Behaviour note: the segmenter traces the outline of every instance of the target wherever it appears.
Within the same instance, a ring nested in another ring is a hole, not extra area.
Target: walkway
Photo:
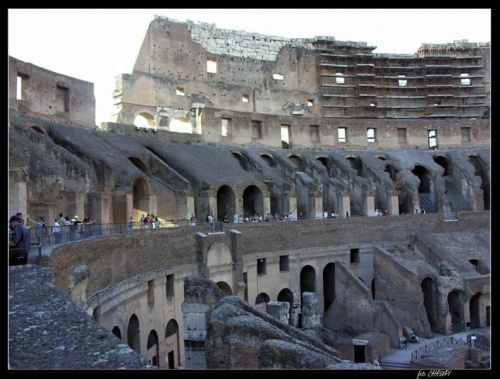
[[[380,364],[383,369],[409,369],[410,365],[412,352],[422,347],[427,344],[429,344],[441,339],[449,337],[453,337],[457,339],[462,338],[460,339],[466,340],[468,334],[474,332],[474,330],[468,330],[470,331],[455,333],[448,336],[442,334],[434,333],[432,338],[428,339],[418,336],[420,343],[407,343],[407,350],[402,350],[398,348],[391,348],[380,360]]]

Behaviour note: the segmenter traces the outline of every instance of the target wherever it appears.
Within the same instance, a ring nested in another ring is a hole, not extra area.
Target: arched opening
[[[444,172],[442,176],[446,176],[450,175],[449,164],[449,162],[447,158],[443,156],[436,156],[435,158],[434,156],[434,161],[444,169]]]
[[[459,170],[454,171],[453,166],[447,158],[443,156],[434,156],[434,161],[444,169],[443,175],[446,198],[448,199],[450,207],[452,212],[467,211],[471,211],[471,206],[469,201],[464,194],[467,191],[463,191],[464,179]]]
[[[335,290],[335,263],[330,263],[325,266],[323,273],[323,282],[324,304],[324,313],[326,313],[331,305],[334,303],[336,297]]]
[[[470,329],[476,328],[480,328],[480,301],[481,293],[477,293],[477,294],[471,297],[469,303],[470,325]]]
[[[147,352],[146,357],[148,361],[151,365],[159,367],[159,355],[158,336],[155,330],[151,330],[151,331],[148,336],[147,343]]]
[[[252,166],[249,159],[238,151],[233,151],[232,154],[238,161],[241,167],[246,171],[250,171],[252,170]]]
[[[289,324],[292,324],[292,308],[294,301],[294,296],[291,290],[287,288],[283,289],[282,289],[278,295],[277,299],[278,301],[287,302],[289,303]]]
[[[193,134],[193,126],[191,122],[186,118],[179,117],[172,120],[169,125],[169,131],[173,132],[184,133]]]
[[[133,125],[137,127],[142,128],[148,129],[151,127],[155,127],[155,123],[154,118],[153,116],[147,113],[142,113],[135,116],[134,120]]]
[[[322,208],[323,212],[326,212],[326,216],[329,217],[333,213],[338,213],[337,198],[336,188],[331,179],[335,177],[336,173],[335,166],[330,158],[324,157],[317,157],[317,159],[326,169],[326,175],[323,175],[322,179],[323,185],[323,199]]]
[[[432,278],[426,277],[421,283],[421,289],[423,293],[424,297],[424,306],[429,324],[432,330],[437,324],[436,299],[436,294],[434,286],[434,282]]]
[[[121,331],[119,327],[118,326],[114,326],[112,330],[112,333],[116,336],[121,340],[122,338]]]
[[[430,177],[426,168],[422,166],[416,166],[412,171],[413,174],[419,178],[420,182],[418,188],[418,192],[419,194],[424,193],[431,193],[431,181]]]
[[[220,281],[218,283],[217,281],[217,286],[222,290],[225,295],[232,295],[233,293],[231,288],[226,282]]]
[[[300,286],[301,300],[301,304],[303,303],[302,298],[302,293],[307,292],[316,292],[316,276],[315,271],[313,267],[309,265],[302,267],[302,269],[300,275]]]
[[[257,307],[266,313],[267,313],[267,303],[269,303],[270,299],[270,297],[265,293],[260,293],[256,298],[255,303],[256,307]]]
[[[263,206],[263,196],[261,191],[256,185],[251,185],[244,190],[243,197],[243,216],[245,217],[248,215],[255,215],[255,214],[259,215],[264,216],[263,211],[264,213]]]
[[[180,351],[178,325],[175,319],[171,319],[168,323],[166,327],[165,334],[165,345],[167,346],[166,351],[167,361],[167,365],[169,369],[173,369],[180,365]]]
[[[148,187],[146,182],[143,178],[139,178],[134,182],[132,191],[133,197],[133,214],[134,220],[138,223],[143,214],[146,215],[149,213],[149,198]]]
[[[218,189],[217,196],[217,220],[222,221],[225,215],[228,219],[232,223],[235,210],[235,199],[233,190],[228,185],[223,185]]]
[[[363,164],[362,159],[356,156],[347,156],[346,158],[350,164],[351,168],[355,169],[356,171],[356,175],[360,176],[364,176],[362,175],[363,171]]]
[[[486,263],[481,260],[475,259],[470,259],[469,262],[472,266],[473,265],[476,271],[481,274],[484,275],[489,273],[489,269]]]
[[[305,164],[303,160],[300,156],[294,155],[293,154],[289,156],[289,160],[295,165],[298,171],[305,171]]]
[[[458,290],[454,290],[449,293],[447,298],[448,302],[449,312],[451,316],[452,331],[453,333],[465,331],[465,326],[463,314],[463,292]]]
[[[489,175],[486,174],[487,172],[484,167],[484,162],[477,156],[472,155],[468,157],[469,162],[474,166],[475,170],[474,176],[480,176],[481,180],[480,189],[484,190],[483,191],[483,204],[484,210],[490,210],[490,182]]]
[[[426,213],[437,213],[437,208],[436,199],[433,188],[433,183],[429,171],[425,167],[417,165],[412,171],[413,174],[419,178],[420,182],[418,188],[419,205],[419,209],[424,209]]]
[[[387,164],[384,171],[388,173],[392,181],[396,181],[397,179],[397,175],[398,171],[397,170],[393,165],[389,164]]]
[[[265,153],[261,153],[263,154],[260,154],[261,158],[271,167],[276,167],[276,162],[274,158],[269,154]]]
[[[138,316],[132,315],[129,321],[128,327],[127,330],[127,342],[129,346],[140,354],[141,353],[140,338],[140,332],[139,321],[137,317]]]

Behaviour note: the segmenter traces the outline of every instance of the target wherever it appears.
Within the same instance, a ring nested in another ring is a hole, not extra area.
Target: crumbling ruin
[[[126,235],[100,237],[60,245],[53,250],[50,260],[57,286],[65,291],[99,323],[148,359],[151,364],[164,368],[336,368],[329,365],[371,362],[375,352],[398,346],[403,326],[409,325],[422,336],[490,325],[490,85],[489,44],[460,41],[441,46],[424,45],[414,56],[376,55],[366,43],[337,41],[333,38],[294,39],[220,30],[208,24],[180,23],[158,16],[150,25],[132,73],[118,76],[113,120],[97,128],[90,114],[95,107],[90,85],[10,58],[9,180],[9,213],[43,214],[51,221],[60,213],[90,216],[100,224],[121,224],[147,213],[156,214],[164,227],[157,230],[138,229]],[[230,222],[218,233],[209,232],[205,225],[187,226],[192,214],[202,221],[209,213],[217,220],[242,220],[249,215],[292,215],[296,221]],[[201,301],[192,303],[185,292],[191,276],[201,276],[214,282],[213,297],[207,300],[206,285],[198,288]],[[40,97],[55,88],[55,107],[44,105]],[[268,333],[266,338],[245,339],[261,326]],[[14,83],[22,77],[24,97],[16,98]],[[133,125],[139,115],[148,120],[148,127]],[[80,110],[77,98],[89,104],[90,113]],[[375,209],[389,212],[389,217],[374,217]],[[293,360],[279,359],[285,351]],[[235,324],[224,318],[233,314]],[[186,132],[174,132],[176,125]]]

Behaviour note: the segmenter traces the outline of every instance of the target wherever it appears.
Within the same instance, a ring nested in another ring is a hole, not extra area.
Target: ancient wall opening
[[[155,330],[151,330],[148,336],[147,343],[147,347],[146,358],[151,365],[160,367],[159,356],[159,343],[158,336]]]
[[[235,197],[232,188],[226,185],[222,185],[217,192],[217,219],[221,222],[224,218],[224,216],[227,216],[229,220],[233,220],[233,217],[236,212],[235,209]]]
[[[324,306],[324,312],[326,313],[329,307],[334,303],[336,295],[335,294],[335,263],[328,263],[323,270],[323,284]]]
[[[140,330],[139,321],[136,315],[132,315],[129,321],[128,327],[127,330],[127,343],[131,348],[139,353],[141,353],[140,337]]]
[[[251,185],[246,188],[243,194],[243,214],[246,215],[256,215],[254,214],[262,215],[264,214],[263,203],[263,195],[261,190],[255,185]]]
[[[437,310],[436,306],[437,302],[436,291],[435,285],[433,279],[427,276],[421,283],[421,288],[423,293],[424,299],[424,305],[431,330],[437,326]]]

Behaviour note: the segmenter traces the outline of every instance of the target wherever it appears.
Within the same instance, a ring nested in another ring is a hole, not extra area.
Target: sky
[[[57,73],[94,83],[94,90],[96,101],[96,125],[111,120],[112,108],[112,94],[115,84],[115,77],[124,73],[131,73],[136,56],[145,34],[147,27],[156,14],[183,22],[187,20],[215,24],[218,28],[294,38],[313,38],[317,36],[329,36],[341,41],[367,42],[370,46],[378,46],[374,53],[414,54],[422,43],[450,43],[456,40],[466,39],[470,42],[491,42],[491,8],[455,9],[394,9],[390,8],[356,9],[308,9],[285,9],[275,8],[253,9],[99,9],[21,9],[10,8],[8,12],[8,54],[13,57]]]

